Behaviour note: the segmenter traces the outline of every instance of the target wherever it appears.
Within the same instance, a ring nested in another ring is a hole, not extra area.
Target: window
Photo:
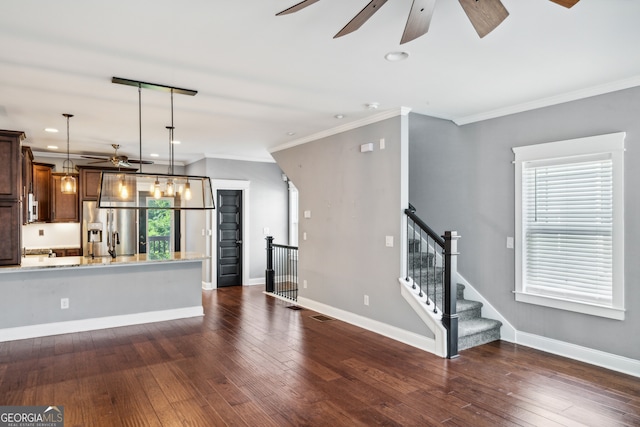
[[[624,133],[606,135],[514,148],[516,171],[516,283],[515,296],[518,301],[617,319],[624,320],[624,294],[623,171]]]

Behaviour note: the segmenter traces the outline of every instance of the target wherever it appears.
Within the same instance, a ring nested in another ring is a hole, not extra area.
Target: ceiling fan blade
[[[333,37],[336,38],[341,37],[359,29],[382,5],[386,3],[387,0],[373,0],[359,13],[341,30]]]
[[[317,2],[318,0],[305,0],[280,12],[275,15],[277,16],[284,15],[293,13],[298,11]]]
[[[153,161],[145,160],[140,160],[130,159],[129,158],[128,163],[143,164],[148,164],[146,165],[154,164],[154,162]]]
[[[95,156],[83,155],[80,157],[87,159],[91,159],[98,160],[107,161],[110,159],[107,157],[101,157]]]
[[[459,0],[464,10],[479,36],[482,38],[496,28],[509,14],[507,10],[499,0]]]
[[[108,159],[104,159],[102,160],[97,160],[89,162],[88,163],[88,164],[92,164],[107,163],[111,161]]]
[[[577,4],[579,0],[549,0],[551,1],[562,6],[567,7],[565,8],[570,8],[576,4]]]
[[[412,7],[404,30],[400,44],[403,44],[413,40],[427,33],[428,31],[435,4],[435,0],[413,0]]]

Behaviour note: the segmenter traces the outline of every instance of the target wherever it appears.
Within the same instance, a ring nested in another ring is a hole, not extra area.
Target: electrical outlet
[[[365,306],[369,306],[369,297],[368,295],[364,295],[364,304]]]
[[[305,288],[305,290],[308,286],[308,283],[306,279],[304,280],[303,281],[303,288]]]
[[[61,310],[62,309],[68,309],[69,307],[69,298],[61,298],[60,303]]]
[[[385,140],[384,138],[380,138],[379,143],[380,150],[384,150],[385,148]]]

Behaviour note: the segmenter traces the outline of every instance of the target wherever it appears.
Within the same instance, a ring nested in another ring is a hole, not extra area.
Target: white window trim
[[[516,301],[545,306],[570,311],[619,320],[624,320],[625,311],[624,306],[624,147],[625,132],[611,134],[511,148],[515,155],[515,220],[516,232],[515,272],[516,276],[515,297]],[[523,259],[523,246],[524,240],[522,218],[522,181],[523,163],[536,160],[570,158],[577,156],[591,155],[610,152],[613,164],[613,298],[611,306],[606,306],[526,293],[524,288],[522,263]]]

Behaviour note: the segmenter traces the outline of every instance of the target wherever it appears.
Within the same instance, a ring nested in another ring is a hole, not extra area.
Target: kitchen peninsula
[[[201,278],[203,255],[198,253],[186,253],[174,252],[166,259],[152,259],[143,254],[113,258],[27,256],[23,258],[20,266],[0,267],[0,284],[3,296],[0,300],[0,342],[36,337],[192,317],[202,316]]]

